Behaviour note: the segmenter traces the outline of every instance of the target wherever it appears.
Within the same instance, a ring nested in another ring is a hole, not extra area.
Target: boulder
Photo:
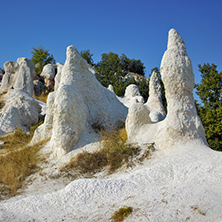
[[[184,144],[190,141],[201,144],[207,145],[204,129],[200,120],[197,114],[192,92],[194,87],[194,76],[191,62],[187,54],[185,45],[183,40],[177,31],[173,29],[169,30],[168,45],[167,49],[162,58],[160,70],[165,89],[165,93],[167,101],[167,113],[166,117],[162,122],[143,124],[134,135],[130,134],[132,126],[131,127],[127,121],[126,124],[127,133],[129,136],[128,140],[131,141],[141,143],[155,143],[158,150],[159,149],[165,149],[177,144]],[[130,107],[127,119],[131,118],[133,114],[133,109]],[[147,117],[143,122],[150,121]]]
[[[55,148],[57,156],[59,157],[72,150],[77,143],[82,139],[81,134],[86,131],[88,132],[92,131],[92,126],[96,124],[104,128],[110,129],[118,125],[118,121],[125,121],[128,109],[124,105],[120,103],[114,94],[100,84],[93,73],[90,71],[87,63],[73,46],[69,46],[67,49],[67,59],[61,71],[60,78],[56,84],[56,89],[54,92],[50,93],[47,102],[47,106],[46,117],[43,125],[39,128],[36,131],[32,142],[37,142],[40,140],[51,137],[50,146]]]
[[[164,119],[166,114],[163,106],[162,99],[161,85],[156,72],[154,71],[151,76],[149,84],[149,96],[147,101],[145,104],[149,112],[150,117],[153,123],[154,122],[158,122]]]
[[[4,63],[5,74],[6,73],[13,74],[17,72],[19,68],[19,64],[15,62],[12,61],[8,61]]]
[[[15,62],[7,61],[4,65],[5,71],[5,75],[3,76],[2,83],[0,88],[0,92],[2,92],[6,91],[10,88],[18,88],[26,90],[31,95],[33,95],[33,87],[34,89],[33,81],[33,77],[34,73],[33,71],[34,65],[31,60],[21,57],[23,58],[18,58],[16,64]]]
[[[1,112],[0,125],[0,129],[1,135],[2,135],[13,132],[16,127],[26,130],[24,131],[28,131],[31,126],[36,124],[38,123],[39,115],[40,110],[41,112],[41,108],[39,105],[30,94],[26,91],[22,89],[10,89],[7,94],[7,98],[5,105],[2,110]]]
[[[138,86],[134,84],[130,84],[130,85],[126,87],[125,93],[123,97],[118,97],[118,98],[126,107],[130,107],[132,105],[130,104],[137,103],[144,103],[144,99],[141,95],[139,91]]]
[[[33,77],[33,71],[34,65],[31,60],[29,60],[25,58],[18,58],[19,69],[16,74],[15,81],[13,85],[14,88],[17,89],[23,89],[25,90],[32,96],[34,92]]]
[[[53,80],[55,76],[55,66],[52,64],[48,64],[44,66],[41,74],[39,75],[42,76],[47,79]]]

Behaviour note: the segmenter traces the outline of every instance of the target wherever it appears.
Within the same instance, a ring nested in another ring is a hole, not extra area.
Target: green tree
[[[32,61],[35,65],[34,71],[35,70],[37,74],[38,76],[42,71],[43,67],[47,64],[53,63],[54,65],[55,61],[54,58],[52,54],[50,56],[49,51],[49,50],[44,49],[42,46],[40,46],[36,48],[33,47],[32,49],[34,50],[30,53],[32,53],[32,57],[31,59]]]
[[[94,62],[92,58],[93,54],[90,53],[90,50],[82,50],[80,53],[80,54],[90,65],[94,65]]]
[[[200,99],[202,104],[196,104],[197,108],[198,114],[203,124],[205,130],[208,143],[211,148],[217,150],[222,151],[222,94],[222,72],[218,73],[216,64],[211,64],[207,63],[202,66],[200,65],[198,66],[201,73],[202,78],[201,83],[196,85],[196,93]]]
[[[96,70],[98,75],[98,79],[103,86],[108,87],[109,84],[115,85],[113,83],[120,82],[123,77],[127,74],[127,71],[123,70],[122,69],[119,56],[115,53],[111,52],[109,54],[103,53],[102,56],[101,60],[96,66]]]
[[[124,54],[123,53],[121,57],[120,57],[122,69],[130,72],[136,73],[143,76],[145,75],[145,67],[141,60],[130,59]]]

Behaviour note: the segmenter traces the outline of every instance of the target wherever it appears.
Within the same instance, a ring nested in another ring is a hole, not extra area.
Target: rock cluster
[[[31,60],[30,60],[26,58],[19,58],[18,57],[17,62],[8,61],[4,64],[5,74],[3,75],[2,84],[1,82],[0,92],[2,92],[6,91],[10,88],[23,89],[27,91],[30,95],[33,95],[34,86],[33,83],[33,79],[35,75],[34,69],[34,65]]]
[[[31,126],[37,124],[39,119],[39,114],[41,110],[40,106],[30,94],[26,91],[22,89],[10,89],[7,94],[7,98],[6,103],[2,110],[1,109],[0,128],[0,135],[2,135],[13,132],[15,129],[17,127],[26,131],[28,131]]]
[[[92,72],[91,72],[88,64],[73,46],[69,46],[67,49],[67,58],[64,65],[58,73],[56,78],[55,91],[49,94],[47,102],[47,106],[46,117],[43,125],[40,126],[35,132],[33,140],[33,143],[51,137],[50,145],[55,148],[58,157],[70,151],[81,138],[83,132],[92,130],[92,126],[95,125],[108,129],[116,126],[119,121],[124,121],[127,114],[127,108],[119,102],[115,95],[99,83]]]
[[[156,123],[146,123],[150,121],[148,117],[143,120],[143,124],[137,132],[136,134],[132,135],[131,130],[136,126],[128,124],[132,122],[133,115],[136,116],[140,115],[141,110],[145,110],[133,107],[129,109],[129,113],[127,117],[126,127],[129,140],[133,141],[148,142],[154,142],[159,149],[167,148],[179,142],[185,142],[193,140],[197,141],[198,143],[207,144],[205,137],[204,129],[196,111],[192,92],[194,87],[194,77],[191,62],[186,52],[184,41],[176,30],[172,29],[169,31],[168,44],[167,49],[163,56],[161,63],[161,74],[165,89],[165,93],[167,101],[167,113],[166,117],[163,121]],[[139,108],[139,104],[136,104]]]

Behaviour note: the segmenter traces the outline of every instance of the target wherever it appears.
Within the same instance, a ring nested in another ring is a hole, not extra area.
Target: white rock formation
[[[132,84],[131,84],[126,88],[125,92],[124,97],[118,97],[118,98],[126,107],[130,107],[132,105],[130,104],[137,103],[144,103],[144,99],[141,95],[137,86],[138,85]]]
[[[109,83],[108,89],[112,92],[114,92],[113,86],[110,84]]]
[[[34,92],[33,77],[33,73],[34,65],[32,61],[25,58],[18,58],[17,63],[18,65],[19,63],[19,69],[15,75],[16,75],[15,81],[13,85],[14,88],[17,89],[23,89],[25,90],[32,96]]]
[[[56,63],[57,73],[55,77],[55,83],[54,90],[56,91],[58,89],[61,77],[63,65],[60,63]]]
[[[5,70],[5,74],[3,77],[1,86],[0,91],[1,92],[7,91],[10,87],[27,90],[26,91],[31,95],[33,95],[33,90],[34,86],[33,83],[33,79],[35,72],[33,71],[34,67],[34,65],[31,60],[29,60],[25,58],[18,58],[16,64],[15,62],[7,61],[4,65]]]
[[[191,62],[186,52],[185,45],[181,37],[176,30],[172,29],[169,32],[168,45],[167,50],[164,54],[161,64],[161,74],[164,85],[167,102],[167,110],[168,110],[166,118],[161,122],[154,124],[144,124],[133,137],[129,137],[129,141],[140,142],[140,143],[153,142],[157,145],[158,149],[168,148],[175,144],[194,140],[199,143],[206,144],[205,133],[201,122],[197,114],[192,93],[194,85],[194,77]],[[129,126],[127,126],[127,132],[130,136]],[[129,116],[132,113],[129,109]],[[130,119],[130,116],[126,117]]]
[[[24,131],[28,131],[31,126],[36,124],[38,123],[39,113],[41,111],[41,107],[39,105],[30,94],[26,91],[21,89],[10,89],[7,94],[7,98],[6,103],[1,112],[0,123],[0,134],[2,135],[13,132],[16,127],[26,130]]]
[[[130,106],[126,121],[126,126],[127,136],[130,138],[134,137],[137,133],[140,128],[145,124],[148,124],[152,122],[149,116],[148,110],[147,110],[146,106],[142,103],[134,103]]]
[[[39,75],[42,76],[43,76],[43,77],[48,79],[53,80],[55,76],[55,66],[52,64],[48,64],[44,66],[41,74]]]
[[[147,101],[145,104],[149,112],[149,115],[153,123],[154,122],[158,122],[164,119],[166,114],[163,106],[162,99],[161,85],[156,72],[154,71],[151,76],[149,84],[149,96]]]
[[[70,151],[81,138],[81,133],[84,131],[90,130],[91,126],[96,123],[106,128],[115,127],[119,121],[124,121],[127,114],[127,108],[119,102],[116,96],[98,82],[94,74],[90,71],[87,63],[73,46],[69,46],[67,49],[67,58],[63,68],[62,69],[60,78],[55,92],[49,94],[47,105],[46,118],[44,124],[37,129],[33,138],[33,142],[51,137],[50,146],[55,147],[58,157]]]

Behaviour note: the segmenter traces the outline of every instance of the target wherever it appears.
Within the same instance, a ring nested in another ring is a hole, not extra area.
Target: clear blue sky
[[[46,49],[49,49],[57,62],[64,63],[65,57],[66,47],[73,44],[79,51],[89,49],[93,55],[94,62],[98,62],[101,58],[102,53],[114,52],[120,55],[123,53],[130,58],[140,59],[146,67],[146,75],[147,77],[153,67],[159,67],[162,56],[167,46],[167,40],[168,32],[171,28],[175,28],[181,35],[185,42],[188,54],[192,61],[196,82],[200,82],[200,74],[197,67],[198,64],[209,63],[214,63],[218,66],[218,70],[222,71],[222,0],[188,0],[184,1],[176,0],[170,1],[160,0],[79,0],[18,0],[0,0],[0,6],[1,10],[0,15],[1,26],[0,43],[0,67],[3,68],[4,61],[15,61],[19,57],[24,57],[31,58],[32,47],[42,46]]]

